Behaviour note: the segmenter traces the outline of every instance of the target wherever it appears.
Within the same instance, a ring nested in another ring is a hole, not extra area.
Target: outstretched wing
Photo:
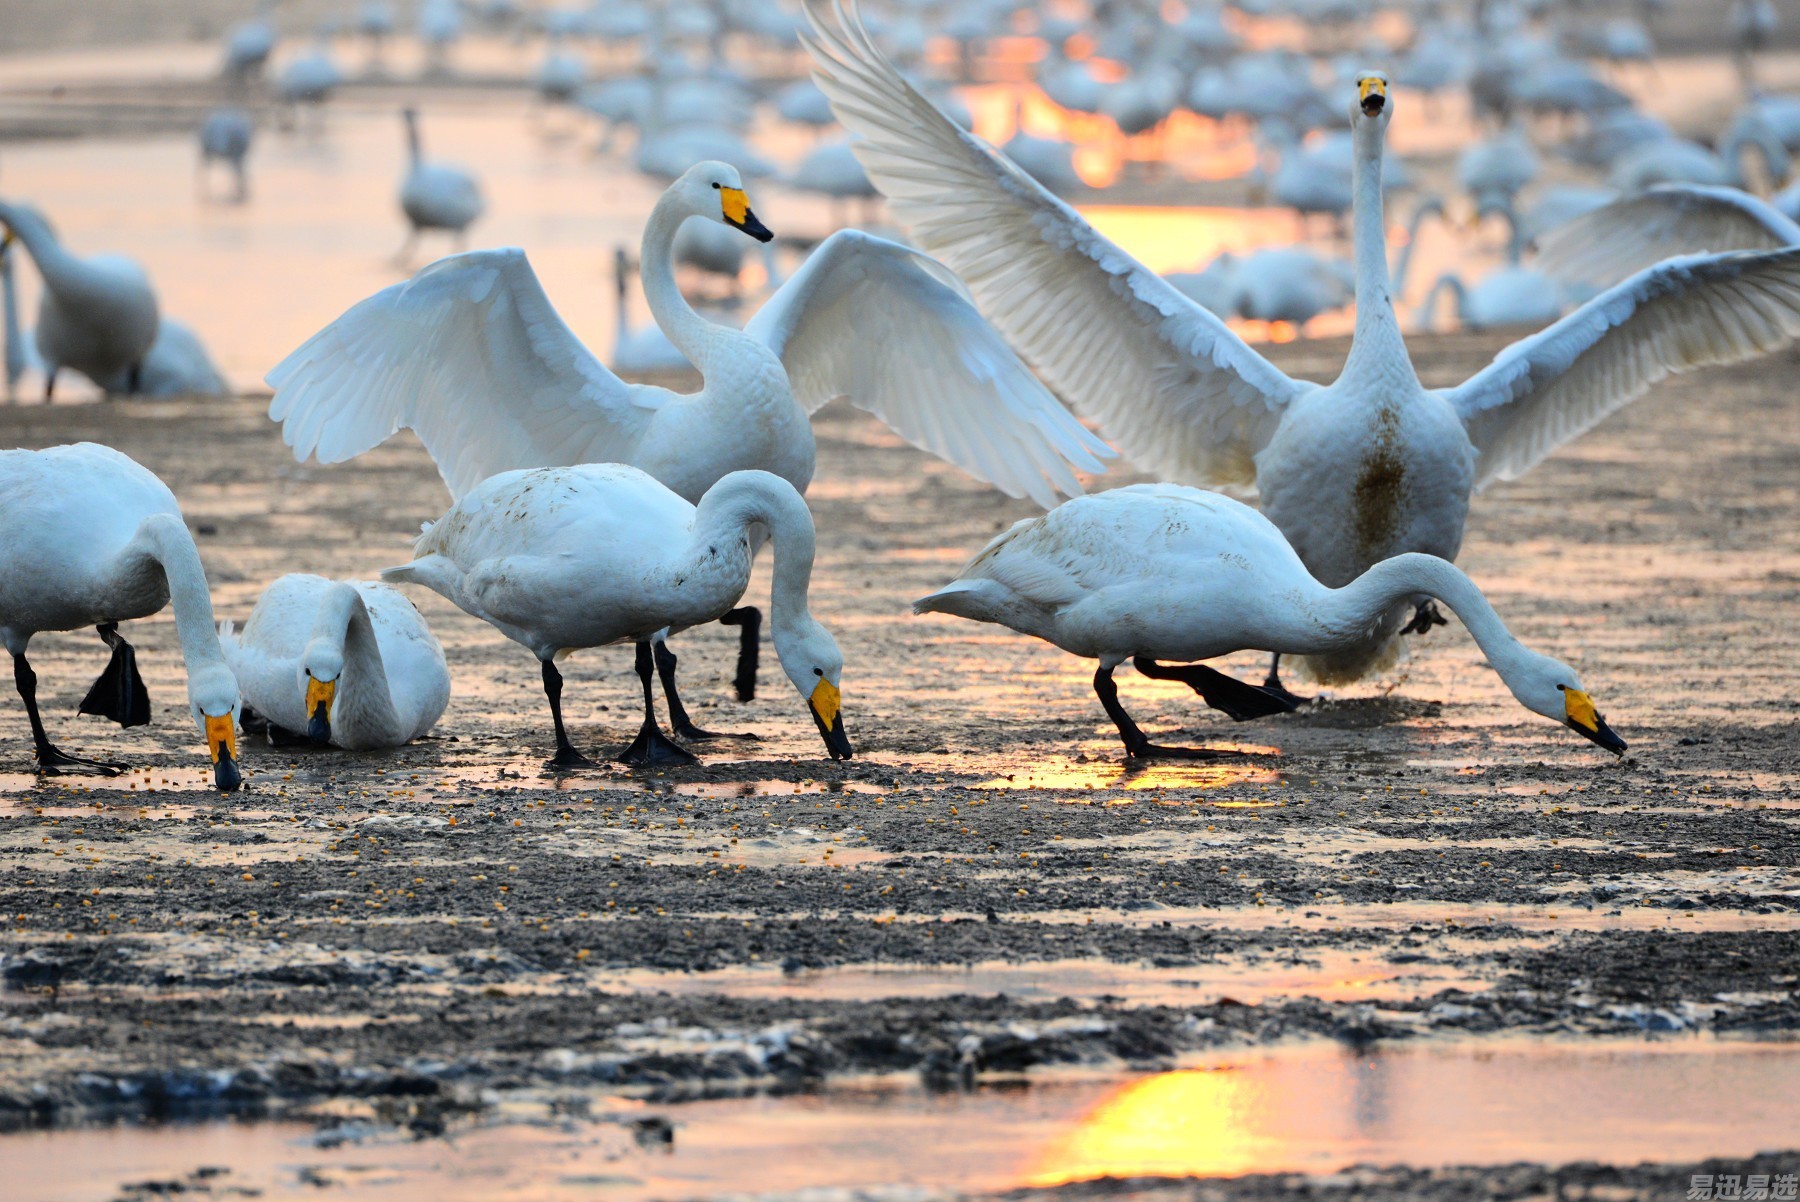
[[[947,460],[1012,496],[1028,496],[1047,508],[1056,504],[1058,491],[1074,496],[1082,491],[1071,467],[1098,473],[1114,452],[1079,423],[1038,381],[964,295],[954,274],[918,251],[857,231],[844,230],[827,239],[745,328],[782,358],[797,401],[810,412],[840,395],[877,416],[908,441]]]
[[[403,427],[417,432],[455,498],[495,473],[513,469],[626,460],[663,393],[629,386],[608,371],[577,339],[551,305],[522,250],[509,248],[453,255],[357,304],[298,348],[266,376],[276,391],[269,410],[298,459],[337,463],[371,449]]]
[[[1657,263],[1678,256],[1709,252],[1773,250],[1800,243],[1800,226],[1765,201],[1731,187],[1670,184],[1610,202],[1559,225],[1538,238],[1537,266],[1561,284],[1606,289]]]
[[[1446,395],[1459,413],[1479,454],[1476,486],[1521,475],[1559,446],[1642,394],[1665,377],[1704,366],[1738,362],[1783,348],[1800,336],[1800,250],[1799,246],[1771,252],[1689,256],[1664,262],[1607,291],[1548,328],[1505,348],[1488,367]]]
[[[854,11],[837,1],[805,0],[814,34],[804,40],[815,61],[815,77],[843,124],[860,136],[854,150],[898,218],[966,283],[982,311],[1061,396],[1098,421],[1104,433],[1140,466],[1163,476],[1197,484],[1250,486],[1254,481],[1253,455],[1269,440],[1288,401],[1314,386],[1294,382],[1249,348],[1221,322],[1100,235],[1074,211],[984,142],[954,124],[906,82],[875,46]]]

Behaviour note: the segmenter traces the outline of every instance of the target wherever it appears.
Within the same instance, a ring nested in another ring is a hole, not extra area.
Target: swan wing
[[[1766,202],[1736,188],[1680,184],[1665,185],[1600,206],[1554,228],[1538,238],[1537,266],[1560,283],[1606,289],[1665,259],[1696,253],[1776,249],[1800,243],[1800,225]]]
[[[1220,321],[1099,234],[1079,214],[978,138],[963,131],[907,83],[871,41],[852,8],[827,0],[806,0],[814,34],[804,39],[814,59],[816,79],[843,123],[861,137],[852,145],[873,180],[923,247],[963,278],[983,313],[1064,399],[1099,422],[1105,434],[1143,469],[1195,483],[1248,486],[1254,482],[1253,456],[1270,438],[1288,401],[1314,386],[1294,382],[1247,346]]]
[[[967,299],[954,275],[927,256],[893,242],[848,229],[829,237],[745,328],[781,358],[798,402],[810,412],[840,395],[877,416],[908,441],[947,460],[1012,496],[1028,496],[1047,508],[1056,504],[1058,491],[1073,496],[1082,492],[1073,468],[1099,473],[1113,450],[1089,432],[1041,384]]]
[[[283,360],[266,377],[275,390],[269,411],[298,459],[333,464],[370,450],[403,427],[416,431],[454,496],[460,497],[483,479],[505,470],[627,458],[666,392],[630,387],[607,370],[578,340],[552,306],[521,249],[509,248],[453,255],[357,304]]]
[[[1550,327],[1504,349],[1488,367],[1446,395],[1462,419],[1478,454],[1476,486],[1520,476],[1561,444],[1577,436],[1666,377],[1700,367],[1738,362],[1780,349],[1800,337],[1800,246],[1774,251],[1689,256],[1664,262],[1605,292]]]

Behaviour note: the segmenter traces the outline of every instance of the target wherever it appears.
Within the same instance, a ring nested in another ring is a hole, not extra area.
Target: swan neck
[[[1428,200],[1421,203],[1414,212],[1408,226],[1408,239],[1406,245],[1402,248],[1393,272],[1392,291],[1394,295],[1404,297],[1414,254],[1425,220],[1432,215],[1441,215],[1441,205],[1434,200]]]
[[[343,666],[339,686],[340,705],[347,711],[372,712],[398,725],[383,661],[364,599],[353,585],[338,581],[323,597],[316,612],[308,643],[322,642],[338,651]]]
[[[4,363],[7,393],[10,397],[24,369],[26,360],[24,338],[18,308],[15,277],[14,256],[9,252],[0,252],[0,303],[4,310]]]
[[[648,306],[655,321],[678,349],[705,375],[713,327],[693,309],[682,295],[675,279],[673,260],[673,242],[682,223],[691,215],[672,192],[666,192],[653,209],[645,228],[640,258],[640,278]]]
[[[46,281],[61,280],[78,271],[81,265],[80,260],[65,248],[46,225],[28,217],[16,220],[9,205],[0,205],[0,220],[24,247]]]
[[[717,538],[742,536],[748,528],[759,524],[768,530],[773,546],[771,625],[778,630],[793,630],[809,619],[808,591],[815,552],[815,532],[812,517],[800,494],[785,480],[763,471],[739,471],[726,475],[703,496],[697,508],[695,551],[700,552]]]
[[[160,512],[146,519],[139,529],[137,541],[141,550],[159,565],[165,578],[183,657],[190,683],[202,669],[227,666],[218,638],[209,591],[199,553],[180,516]]]
[[[1356,296],[1356,318],[1351,351],[1343,374],[1353,379],[1363,374],[1386,376],[1396,363],[1404,364],[1408,374],[1412,369],[1394,309],[1388,268],[1382,178],[1383,132],[1375,121],[1357,121],[1353,131],[1352,201]]]
[[[1421,553],[1406,553],[1381,561],[1342,589],[1331,590],[1332,600],[1326,622],[1336,635],[1352,640],[1365,637],[1397,603],[1421,594],[1437,599],[1456,614],[1498,673],[1510,682],[1509,667],[1517,663],[1522,648],[1482,593],[1464,573],[1445,560]]]
[[[409,161],[416,168],[422,161],[422,146],[417,117],[409,112],[405,119],[405,130]]]

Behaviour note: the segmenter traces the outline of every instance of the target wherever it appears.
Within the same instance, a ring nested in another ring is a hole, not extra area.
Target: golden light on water
[[[1024,1180],[1025,1186],[1044,1187],[1104,1177],[1230,1175],[1251,1171],[1258,1164],[1260,1139],[1255,1135],[1259,1114],[1266,1110],[1266,1100],[1252,1075],[1226,1070],[1188,1070],[1157,1075],[1122,1086],[1094,1107],[1075,1127],[1044,1150]]]

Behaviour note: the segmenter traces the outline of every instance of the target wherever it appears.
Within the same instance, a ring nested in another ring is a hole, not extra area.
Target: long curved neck
[[[1394,295],[1404,297],[1414,253],[1425,221],[1428,217],[1442,214],[1441,203],[1434,198],[1428,198],[1420,203],[1414,212],[1408,226],[1408,237],[1406,245],[1402,248],[1394,268],[1392,291]]]
[[[615,260],[615,282],[617,309],[615,351],[630,335],[628,316],[628,268],[622,253]]]
[[[1444,273],[1434,283],[1421,308],[1419,319],[1423,328],[1430,329],[1435,323],[1438,296],[1447,290],[1453,297],[1459,322],[1467,321],[1467,291],[1461,279],[1452,273]]]
[[[409,112],[405,118],[405,126],[406,140],[410,165],[417,167],[422,160],[422,146],[417,117]]]
[[[1525,650],[1507,628],[1482,593],[1464,573],[1445,560],[1421,553],[1406,553],[1379,562],[1343,588],[1323,590],[1324,595],[1308,616],[1311,628],[1318,631],[1321,645],[1306,650],[1323,651],[1368,637],[1397,603],[1421,594],[1436,598],[1456,614],[1496,671],[1510,683],[1509,673]]]
[[[80,259],[65,248],[45,224],[28,216],[15,220],[11,206],[0,204],[0,219],[30,254],[40,273],[47,282],[64,280],[81,276],[86,267]]]
[[[1356,281],[1356,320],[1351,350],[1342,377],[1352,380],[1386,377],[1399,365],[1416,381],[1394,309],[1387,266],[1382,169],[1382,128],[1375,120],[1357,120],[1353,132],[1353,227]]]
[[[697,508],[694,526],[696,548],[721,538],[737,536],[750,526],[759,524],[767,528],[774,544],[771,601],[771,626],[778,630],[789,630],[809,619],[808,592],[815,551],[815,534],[812,516],[800,495],[787,481],[763,471],[738,471],[725,476],[703,496]]]
[[[203,669],[227,667],[219,641],[209,592],[198,550],[179,516],[159,512],[146,519],[139,527],[134,547],[157,563],[164,575],[190,685]]]
[[[339,582],[326,592],[315,613],[309,642],[322,640],[340,651],[342,667],[334,709],[340,713],[355,712],[362,722],[379,721],[397,728],[399,723],[385,669],[368,611],[361,594],[350,584]]]
[[[704,375],[708,366],[709,353],[716,327],[701,317],[683,297],[676,282],[673,263],[673,242],[680,225],[689,215],[672,193],[665,193],[653,209],[644,231],[640,260],[640,277],[646,300],[654,319],[670,340]]]
[[[2,250],[0,254],[0,303],[4,309],[4,362],[7,396],[11,399],[18,380],[24,372],[26,359],[22,328],[19,317],[14,269],[14,257],[10,250]]]

